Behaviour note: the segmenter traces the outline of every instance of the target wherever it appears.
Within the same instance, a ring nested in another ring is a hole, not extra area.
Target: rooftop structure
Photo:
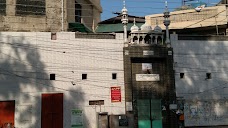
[[[100,4],[100,0],[57,0],[59,1],[53,0],[1,0],[0,3],[1,10],[0,11],[0,19],[2,24],[0,24],[0,31],[50,31],[54,32],[61,31],[79,31],[78,28],[81,28],[81,24],[86,28],[87,28],[91,31],[93,31],[100,20],[100,15],[102,11],[102,8]]]

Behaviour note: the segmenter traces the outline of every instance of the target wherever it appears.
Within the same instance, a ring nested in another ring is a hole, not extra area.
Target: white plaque
[[[136,81],[160,81],[160,77],[159,74],[136,74]]]
[[[174,110],[177,109],[177,104],[170,104],[169,106],[170,110]]]
[[[154,51],[143,51],[143,55],[154,55]]]
[[[83,115],[82,110],[78,109],[74,109],[72,110],[71,111],[71,128],[77,128],[83,126],[83,120],[82,115],[82,113]]]
[[[168,55],[172,55],[172,51],[168,51]]]
[[[125,55],[129,55],[129,51],[127,50],[125,50]]]
[[[132,103],[133,102],[126,102],[126,111],[132,111],[133,110]]]

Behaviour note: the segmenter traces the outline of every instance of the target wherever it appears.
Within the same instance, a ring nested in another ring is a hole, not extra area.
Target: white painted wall
[[[176,91],[177,97],[180,97],[185,100],[185,126],[199,126],[222,125],[228,125],[228,88],[228,53],[228,41],[222,41],[190,40],[178,40],[178,35],[172,33],[171,37],[171,41],[174,52],[175,78]],[[191,105],[193,109],[195,105],[197,108],[197,112],[194,117],[194,114],[191,109]],[[211,73],[213,79],[206,79],[206,73]],[[207,112],[204,103],[206,102],[210,108],[210,112]],[[180,77],[180,73],[184,73],[184,77],[182,80]]]
[[[96,112],[107,112],[114,115],[125,114],[125,100],[124,87],[123,64],[123,38],[111,39],[75,39],[75,33],[67,32],[57,33],[57,40],[51,40],[51,33],[47,32],[33,32],[29,33],[23,32],[0,32],[0,101],[11,100],[15,100],[16,104],[15,121],[15,126],[18,128],[41,128],[41,94],[46,93],[64,93],[64,128],[69,128],[71,124],[71,109],[82,109],[84,113],[84,126],[88,128],[96,128],[97,124]],[[109,88],[113,86],[121,86],[122,102],[115,103],[111,103],[111,92]],[[99,106],[89,106],[89,100],[104,100],[105,105]],[[56,81],[49,81],[49,75],[54,72],[56,75]],[[87,73],[87,80],[82,80],[81,77],[82,73]],[[112,80],[112,73],[117,73],[117,80]],[[73,86],[71,82],[76,83]]]

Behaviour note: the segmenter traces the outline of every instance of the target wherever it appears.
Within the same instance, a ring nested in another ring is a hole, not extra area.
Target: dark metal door
[[[150,115],[151,117],[150,110],[150,100],[137,100],[138,117],[138,128],[151,128],[151,119]]]
[[[151,105],[150,110],[151,108],[150,113],[151,111],[152,124],[152,128],[162,128],[162,115],[161,104],[161,100],[159,99],[152,99],[151,101]]]
[[[57,93],[59,94],[42,94],[42,111],[41,122],[42,128],[63,128],[63,94],[61,93]]]

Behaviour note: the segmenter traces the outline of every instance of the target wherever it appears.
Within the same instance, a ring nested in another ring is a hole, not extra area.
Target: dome
[[[134,17],[134,25],[130,28],[131,32],[135,32],[139,30],[139,28],[140,27],[136,26],[135,22],[136,24],[135,19]]]
[[[146,23],[141,26],[141,31],[149,32],[152,31],[152,27],[148,25]]]
[[[162,30],[160,26],[158,26],[158,20],[156,18],[156,27],[154,29],[155,32],[162,32]]]
[[[162,32],[161,26],[160,28],[158,25],[154,28],[155,33],[156,32]]]
[[[133,32],[140,30],[139,29],[139,27],[134,24],[130,29],[132,33]]]

